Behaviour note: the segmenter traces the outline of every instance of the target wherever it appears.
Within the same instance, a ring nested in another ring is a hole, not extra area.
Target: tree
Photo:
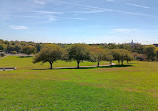
[[[68,48],[68,52],[67,56],[69,57],[66,57],[70,60],[76,60],[77,62],[77,68],[79,68],[79,65],[81,61],[86,60],[90,60],[90,51],[88,45],[84,44],[74,44],[69,47],[71,48]]]
[[[21,45],[17,44],[16,44],[14,48],[14,51],[18,52],[21,51],[22,47],[21,49]]]
[[[105,56],[106,60],[110,62],[111,65],[114,58],[111,51],[110,50],[106,50]]]
[[[92,62],[97,62],[97,67],[99,67],[100,62],[106,60],[106,53],[105,49],[102,49],[95,46],[92,46],[90,49],[90,58]]]
[[[156,50],[156,56],[157,54],[156,58],[158,61],[158,47],[156,47],[155,52]]]
[[[61,59],[62,58],[63,50],[60,46],[53,44],[48,44],[44,46],[39,53],[36,54],[33,59],[33,63],[44,62],[42,63],[49,62],[50,64],[50,69],[52,69],[52,64],[56,61]]]
[[[137,43],[138,44],[135,44],[131,46],[131,50],[132,52],[136,52],[140,54],[144,54],[145,50],[145,46]]]
[[[37,51],[38,53],[42,48],[43,47],[42,43],[36,43],[36,46],[35,44]]]
[[[117,60],[119,65],[120,65],[121,57],[121,50],[124,50],[122,49],[112,49],[111,52],[114,58],[114,60]]]
[[[123,63],[126,59],[127,62],[132,60],[133,58],[133,57],[128,50],[122,49],[113,49],[112,52],[114,59],[115,60],[119,61],[118,62],[119,65],[121,61],[122,64],[123,66]]]
[[[146,46],[145,51],[146,56],[147,54],[147,60],[150,61],[150,60],[154,61],[156,56],[156,49],[155,51],[156,47],[152,45],[149,46]]]
[[[125,59],[127,62],[128,64],[130,60],[131,62],[134,58],[134,57],[130,52],[126,52],[126,55]]]
[[[28,45],[30,46],[24,46],[22,50],[23,53],[28,55],[33,54],[37,53],[36,52],[36,48],[34,46]]]
[[[0,43],[0,49],[1,51],[5,51],[7,49],[7,45],[2,43]]]

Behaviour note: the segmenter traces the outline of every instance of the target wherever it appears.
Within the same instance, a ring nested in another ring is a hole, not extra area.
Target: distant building
[[[139,43],[134,43],[133,39],[131,43],[128,44],[130,45],[134,45]]]

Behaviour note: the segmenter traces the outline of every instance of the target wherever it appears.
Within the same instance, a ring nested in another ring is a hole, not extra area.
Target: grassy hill
[[[50,64],[32,64],[32,57],[9,56],[0,60],[0,67],[18,67],[18,70],[12,71],[0,71],[0,109],[3,110],[67,110],[72,110],[79,111],[77,110],[102,111],[108,111],[115,110],[126,111],[124,110],[157,111],[158,109],[158,62],[132,62],[125,67],[109,67],[93,68],[71,69],[48,69]],[[59,61],[52,66],[59,67],[76,66],[76,62],[67,62]],[[82,66],[92,66],[97,64],[95,63],[85,62],[80,64]],[[108,64],[103,62],[100,64]]]

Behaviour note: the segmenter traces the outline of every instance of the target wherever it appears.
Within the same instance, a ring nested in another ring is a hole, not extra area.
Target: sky
[[[0,0],[0,38],[6,40],[32,41],[38,42],[61,43],[127,43],[132,41],[137,42],[144,44],[149,44],[158,43],[158,0]]]

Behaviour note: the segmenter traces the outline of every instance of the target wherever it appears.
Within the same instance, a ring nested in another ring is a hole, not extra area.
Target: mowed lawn
[[[123,67],[114,66],[114,67],[87,68],[75,69],[48,69],[50,64],[41,64],[43,63],[35,64],[32,63],[32,57],[8,56],[0,60],[0,67],[18,67],[18,69],[14,71],[0,71],[0,110],[5,110],[9,111],[16,110],[47,110],[78,111],[112,111],[110,110],[119,111],[124,111],[128,110],[133,111],[158,111],[158,62],[140,62],[134,61],[130,63]],[[52,65],[55,67],[63,67],[76,66],[76,61],[70,62],[58,61]],[[93,66],[97,63],[83,62],[80,66]],[[106,65],[106,62],[102,62],[101,65]]]

